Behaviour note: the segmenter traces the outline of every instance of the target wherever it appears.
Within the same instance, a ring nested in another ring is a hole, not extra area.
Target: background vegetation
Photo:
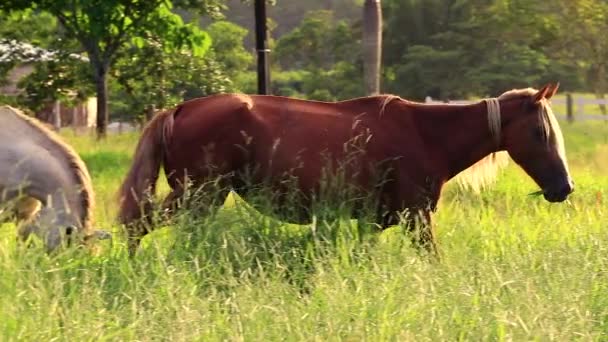
[[[492,96],[514,87],[537,86],[546,81],[561,81],[563,91],[591,93],[601,98],[607,89],[608,44],[602,35],[607,29],[608,6],[604,1],[586,0],[529,2],[522,0],[383,0],[383,38],[381,91],[419,100],[428,95],[440,100]],[[176,0],[158,14],[149,8],[152,28],[128,31],[112,55],[108,76],[109,112],[112,120],[132,120],[143,117],[151,110],[167,107],[185,99],[220,92],[238,91],[252,93],[256,91],[253,45],[253,10],[251,1]],[[271,47],[271,93],[323,100],[339,100],[364,95],[362,49],[362,1],[352,0],[312,1],[280,0],[269,5]],[[0,38],[31,42],[37,46],[62,51],[61,57],[55,61],[36,64],[36,72],[22,82],[23,94],[19,104],[33,109],[49,99],[68,97],[66,90],[76,90],[79,97],[95,94],[95,75],[65,56],[71,52],[91,57],[86,47],[61,26],[52,11],[57,2],[12,0],[3,2],[4,13],[0,18]],[[0,80],[19,58],[17,51],[14,58],[0,61]],[[129,0],[113,0],[119,11]],[[159,15],[165,24],[156,27],[152,24]]]

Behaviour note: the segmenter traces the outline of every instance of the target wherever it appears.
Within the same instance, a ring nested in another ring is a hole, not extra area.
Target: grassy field
[[[231,196],[226,206],[215,214],[202,217],[179,215],[175,227],[159,229],[144,240],[144,247],[133,261],[127,257],[123,238],[113,221],[117,210],[115,193],[128,165],[137,139],[135,135],[112,136],[108,141],[97,143],[90,137],[65,133],[66,139],[79,151],[91,171],[97,196],[96,220],[100,228],[114,230],[115,241],[102,243],[95,254],[71,250],[51,258],[39,250],[21,248],[15,244],[15,228],[9,224],[0,227],[0,341],[142,341],[285,340],[414,341],[437,340],[608,340],[608,204],[608,124],[588,122],[563,125],[570,165],[578,188],[568,203],[552,204],[526,194],[537,189],[529,178],[513,164],[500,177],[496,186],[476,196],[450,184],[443,195],[435,220],[443,261],[438,264],[416,254],[397,227],[380,234],[359,234],[353,222],[346,219],[330,222],[319,221],[307,226],[288,226],[252,213]],[[162,181],[161,192],[168,190]]]

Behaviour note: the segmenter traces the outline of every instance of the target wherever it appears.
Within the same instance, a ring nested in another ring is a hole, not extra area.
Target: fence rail
[[[608,108],[608,99],[595,99],[583,97],[577,97],[567,93],[565,97],[556,98],[551,100],[553,110],[558,119],[566,120],[570,122],[579,121],[608,121],[608,116],[606,112]],[[445,102],[434,100],[427,96],[426,102],[431,103],[471,104],[477,101],[465,100],[452,100]],[[596,114],[589,111],[591,106],[596,106]]]

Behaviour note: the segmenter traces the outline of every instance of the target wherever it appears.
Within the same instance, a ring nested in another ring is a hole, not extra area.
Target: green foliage
[[[184,100],[216,93],[232,91],[232,84],[221,65],[210,56],[202,58],[196,58],[187,50],[165,52],[160,41],[148,40],[143,47],[130,47],[122,52],[113,72],[113,76],[116,81],[113,92],[117,95],[117,99],[112,101],[112,108],[118,118],[130,120],[139,118],[152,108],[157,109],[163,109],[174,105]]]
[[[34,8],[51,13],[59,22],[69,37],[78,41],[89,57],[91,73],[96,84],[97,106],[97,130],[100,138],[104,136],[109,117],[107,109],[108,97],[107,90],[107,75],[116,58],[117,52],[129,42],[141,47],[147,37],[159,37],[163,40],[162,48],[174,51],[186,47],[194,57],[202,57],[210,45],[210,37],[193,23],[185,24],[179,15],[172,11],[172,2],[163,0],[149,0],[145,1],[127,0],[40,0],[36,1],[16,0],[6,0],[0,4],[0,9],[11,11],[30,9]]]
[[[326,10],[334,11],[336,20],[344,19],[350,21],[354,19],[357,20],[361,15],[361,8],[362,0],[283,0],[275,1],[267,0],[267,14],[269,19],[277,24],[272,33],[276,37],[280,37],[290,32],[299,25],[305,16],[311,11]],[[241,26],[253,28],[254,19],[253,0],[224,0],[227,8],[225,12],[225,18]],[[254,46],[254,34],[247,36],[246,45],[251,48]]]
[[[80,61],[66,56],[65,59],[60,59],[57,61],[50,61],[37,64],[33,72],[27,76],[18,83],[18,87],[25,92],[17,97],[20,104],[34,111],[39,110],[52,101],[59,100],[67,104],[83,101],[94,94],[92,83],[92,78],[88,72],[88,65]]]
[[[226,10],[226,5],[225,0],[171,0],[171,2],[175,7],[187,10],[190,13],[194,12],[200,15],[205,15],[215,19],[219,19],[223,18],[222,10]]]
[[[14,45],[19,42],[31,42],[33,45],[41,47],[49,47],[52,42],[52,38],[56,33],[56,21],[51,15],[44,13],[35,13],[31,10],[11,12],[7,12],[0,10],[0,43]],[[16,50],[12,53],[7,53],[0,62],[0,84],[5,84],[7,81],[6,77],[9,71],[17,65],[22,57],[22,51]]]
[[[46,12],[39,12],[32,9],[25,9],[27,10],[6,12],[7,11],[0,11],[0,38],[9,40],[25,41],[40,47],[47,48],[51,46],[57,38],[57,20],[50,14]]]
[[[359,96],[363,94],[362,75],[361,76],[362,65],[360,47],[360,32],[358,26],[354,26],[343,20],[335,21],[333,12],[323,10],[308,13],[300,25],[277,41],[273,62],[276,63],[272,78],[273,93],[284,95],[304,97],[312,99],[331,101]]]
[[[28,64],[34,66],[34,71],[19,81],[18,88],[24,92],[12,101],[18,105],[35,111],[40,109],[45,105],[55,100],[60,100],[68,103],[86,98],[92,94],[92,79],[86,67],[87,63],[80,55],[69,53],[76,50],[77,43],[62,36],[56,20],[51,14],[30,9],[6,13],[0,20],[0,35],[5,39],[1,42],[10,47],[9,51],[5,54],[5,59],[0,65],[0,75],[5,76],[10,70],[19,65]]]
[[[298,27],[283,36],[277,41],[275,57],[277,63],[284,69],[308,69],[313,68],[330,69],[336,61],[353,62],[361,55],[354,48],[359,38],[359,32],[353,30],[350,24],[343,20],[335,21],[334,12],[323,10],[319,11],[309,12]]]
[[[608,43],[605,37],[605,33],[608,28],[608,2],[600,0],[583,0],[561,1],[554,0],[547,3],[541,8],[547,17],[555,23],[552,28],[553,34],[556,38],[548,48],[554,58],[566,64],[575,66],[583,75],[586,85],[583,89],[592,91],[601,97],[608,91]]]
[[[475,96],[494,96],[503,91],[516,87],[535,86],[548,79],[564,80],[565,89],[579,87],[578,78],[570,63],[551,58],[549,47],[559,39],[554,30],[556,22],[545,15],[538,3],[517,0],[485,1],[453,1],[447,0],[409,1],[384,0],[383,4],[385,16],[384,54],[387,82],[387,90],[408,97],[421,99],[428,95],[441,99]]]
[[[248,34],[248,30],[230,22],[226,21],[216,21],[205,28],[211,37],[212,45],[212,56],[222,67],[229,76],[233,79],[237,78],[241,74],[245,72],[253,66],[254,56],[243,47],[243,38]]]
[[[436,98],[451,99],[475,96],[493,96],[503,91],[516,87],[535,86],[547,80],[560,80],[564,89],[575,89],[581,86],[579,74],[572,64],[551,57],[548,47],[559,39],[554,29],[555,21],[545,16],[538,4],[522,1],[452,1],[448,0],[408,1],[385,0],[383,4],[385,21],[383,58],[384,92],[395,93],[412,99],[422,99],[428,95]],[[357,73],[361,61],[360,24],[335,19],[332,11],[314,11],[306,14],[300,25],[279,38],[271,60],[276,66],[271,77],[275,93],[327,100],[363,95],[355,86],[363,82]],[[350,72],[333,69],[337,62],[351,63]],[[288,69],[288,75],[278,75]]]
[[[208,52],[203,58],[197,57],[188,49],[167,49],[164,45],[165,41],[156,36],[151,36],[146,39],[140,38],[137,45],[129,45],[118,54],[117,62],[112,75],[116,81],[112,89],[119,97],[111,102],[111,108],[116,117],[128,120],[138,119],[151,108],[158,109],[166,108],[188,99],[219,93],[237,91],[246,85],[239,84],[241,75],[247,72],[253,61],[253,56],[245,50],[242,44],[243,37],[247,34],[247,30],[231,23],[219,20],[208,26],[207,31],[211,38]]]

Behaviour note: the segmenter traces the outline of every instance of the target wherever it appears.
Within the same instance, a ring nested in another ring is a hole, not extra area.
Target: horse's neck
[[[446,180],[451,178],[497,150],[497,146],[488,124],[487,105],[483,102],[469,105],[438,105],[432,106],[422,105],[418,108],[421,113],[417,117],[417,121],[422,123],[419,127],[428,146],[432,146],[434,150],[441,154],[446,162],[445,166],[447,174],[443,175]]]
[[[27,184],[27,195],[41,201],[43,205],[52,207],[54,211],[73,214],[81,221],[87,216],[84,196],[88,196],[85,189],[79,189],[79,183],[77,174],[68,151],[48,136],[40,129],[16,115],[3,115],[4,124],[11,128],[0,134],[1,140],[15,141],[19,144],[8,145],[9,155],[17,155],[16,159],[7,159],[14,161],[14,165],[5,165],[0,171],[0,175],[5,175],[4,179],[12,179],[11,184],[6,184],[16,190]]]

